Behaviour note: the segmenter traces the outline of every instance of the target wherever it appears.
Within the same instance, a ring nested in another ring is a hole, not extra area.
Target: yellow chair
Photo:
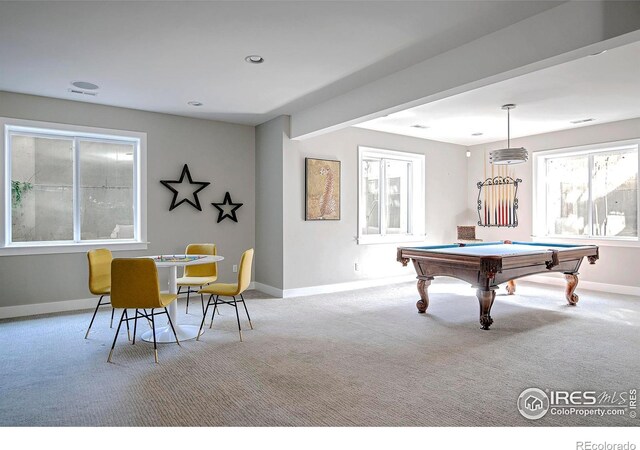
[[[102,303],[103,298],[110,295],[111,281],[111,270],[112,254],[110,250],[104,248],[87,251],[89,269],[89,289],[92,294],[100,296],[85,336],[85,339],[87,339],[98,310],[101,305],[110,305],[110,302],[106,301]],[[114,312],[112,308],[111,319],[111,328],[113,324]]]
[[[180,345],[173,324],[166,307],[173,301],[177,299],[177,295],[160,293],[158,282],[157,268],[153,260],[149,258],[117,258],[112,261],[111,270],[111,303],[114,308],[124,308],[107,361],[110,362],[115,346],[119,331],[123,321],[128,324],[128,320],[134,320],[133,344],[135,344],[135,338],[138,318],[146,318],[150,323],[153,335],[155,362],[158,363],[158,358],[154,316],[163,314],[167,316],[178,345]],[[127,308],[135,309],[135,318],[128,318]],[[157,308],[164,308],[162,312],[153,312]],[[149,314],[146,310],[151,309]]]
[[[251,278],[251,270],[254,253],[254,249],[249,249],[242,254],[238,274],[238,282],[233,284],[219,283],[212,284],[200,290],[199,293],[210,295],[198,333],[198,340],[201,333],[209,306],[212,304],[212,299],[215,295],[214,307],[212,315],[210,329],[212,326],[218,303],[230,304],[235,307],[240,339],[242,342],[242,334],[238,311],[237,303],[241,302],[244,306],[249,322],[251,329],[253,328],[249,314],[242,294],[249,286]],[[219,296],[233,297],[233,301],[220,300]],[[235,296],[240,296],[241,300],[237,300]]]
[[[199,287],[200,290],[205,286],[215,282],[217,279],[217,262],[210,264],[206,264],[187,266],[185,268],[183,276],[177,279],[178,295],[181,294],[182,288],[186,288],[187,297],[186,308],[186,313],[188,314],[189,301],[190,293],[197,293],[199,290],[192,290],[191,287]],[[186,254],[212,255],[216,255],[216,248],[215,244],[189,244],[186,249]],[[205,310],[204,301],[204,297],[201,293],[201,300],[203,315]]]

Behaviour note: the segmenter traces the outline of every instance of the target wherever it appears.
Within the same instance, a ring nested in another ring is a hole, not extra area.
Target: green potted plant
[[[33,189],[33,185],[31,182],[27,181],[24,182],[12,180],[11,182],[12,204],[12,208],[17,208],[21,206],[25,194]]]

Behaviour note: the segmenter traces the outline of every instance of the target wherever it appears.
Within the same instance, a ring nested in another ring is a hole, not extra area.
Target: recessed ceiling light
[[[258,55],[250,55],[246,57],[245,56],[245,61],[249,63],[256,64],[260,64],[264,62],[264,58]]]
[[[100,87],[92,83],[83,81],[76,81],[71,83],[74,87],[84,90],[96,90]]]
[[[475,136],[481,136],[484,134],[481,132],[476,132],[478,133],[473,133],[470,135]]]
[[[569,123],[575,124],[579,124],[593,121],[596,119],[592,118],[586,118],[588,119],[584,119],[572,121]]]
[[[203,103],[196,101],[190,101],[189,100],[188,105],[198,107],[203,105]]]
[[[600,55],[606,52],[608,50],[604,49],[606,50],[599,51],[591,54],[588,56],[595,56]]]
[[[413,128],[423,129],[427,129],[430,127],[425,125],[419,124],[415,124],[410,126]]]

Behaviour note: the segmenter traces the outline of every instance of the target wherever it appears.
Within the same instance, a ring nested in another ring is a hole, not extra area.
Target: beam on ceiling
[[[415,65],[309,108],[291,114],[291,139],[302,139],[326,133],[378,117],[437,100],[576,59],[604,49],[615,47],[640,40],[640,1],[570,1],[464,45],[421,62]]]

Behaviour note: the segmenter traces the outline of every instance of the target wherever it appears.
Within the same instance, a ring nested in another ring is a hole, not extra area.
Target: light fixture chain
[[[511,148],[510,143],[510,108],[507,109],[508,119],[508,143],[507,148]]]

